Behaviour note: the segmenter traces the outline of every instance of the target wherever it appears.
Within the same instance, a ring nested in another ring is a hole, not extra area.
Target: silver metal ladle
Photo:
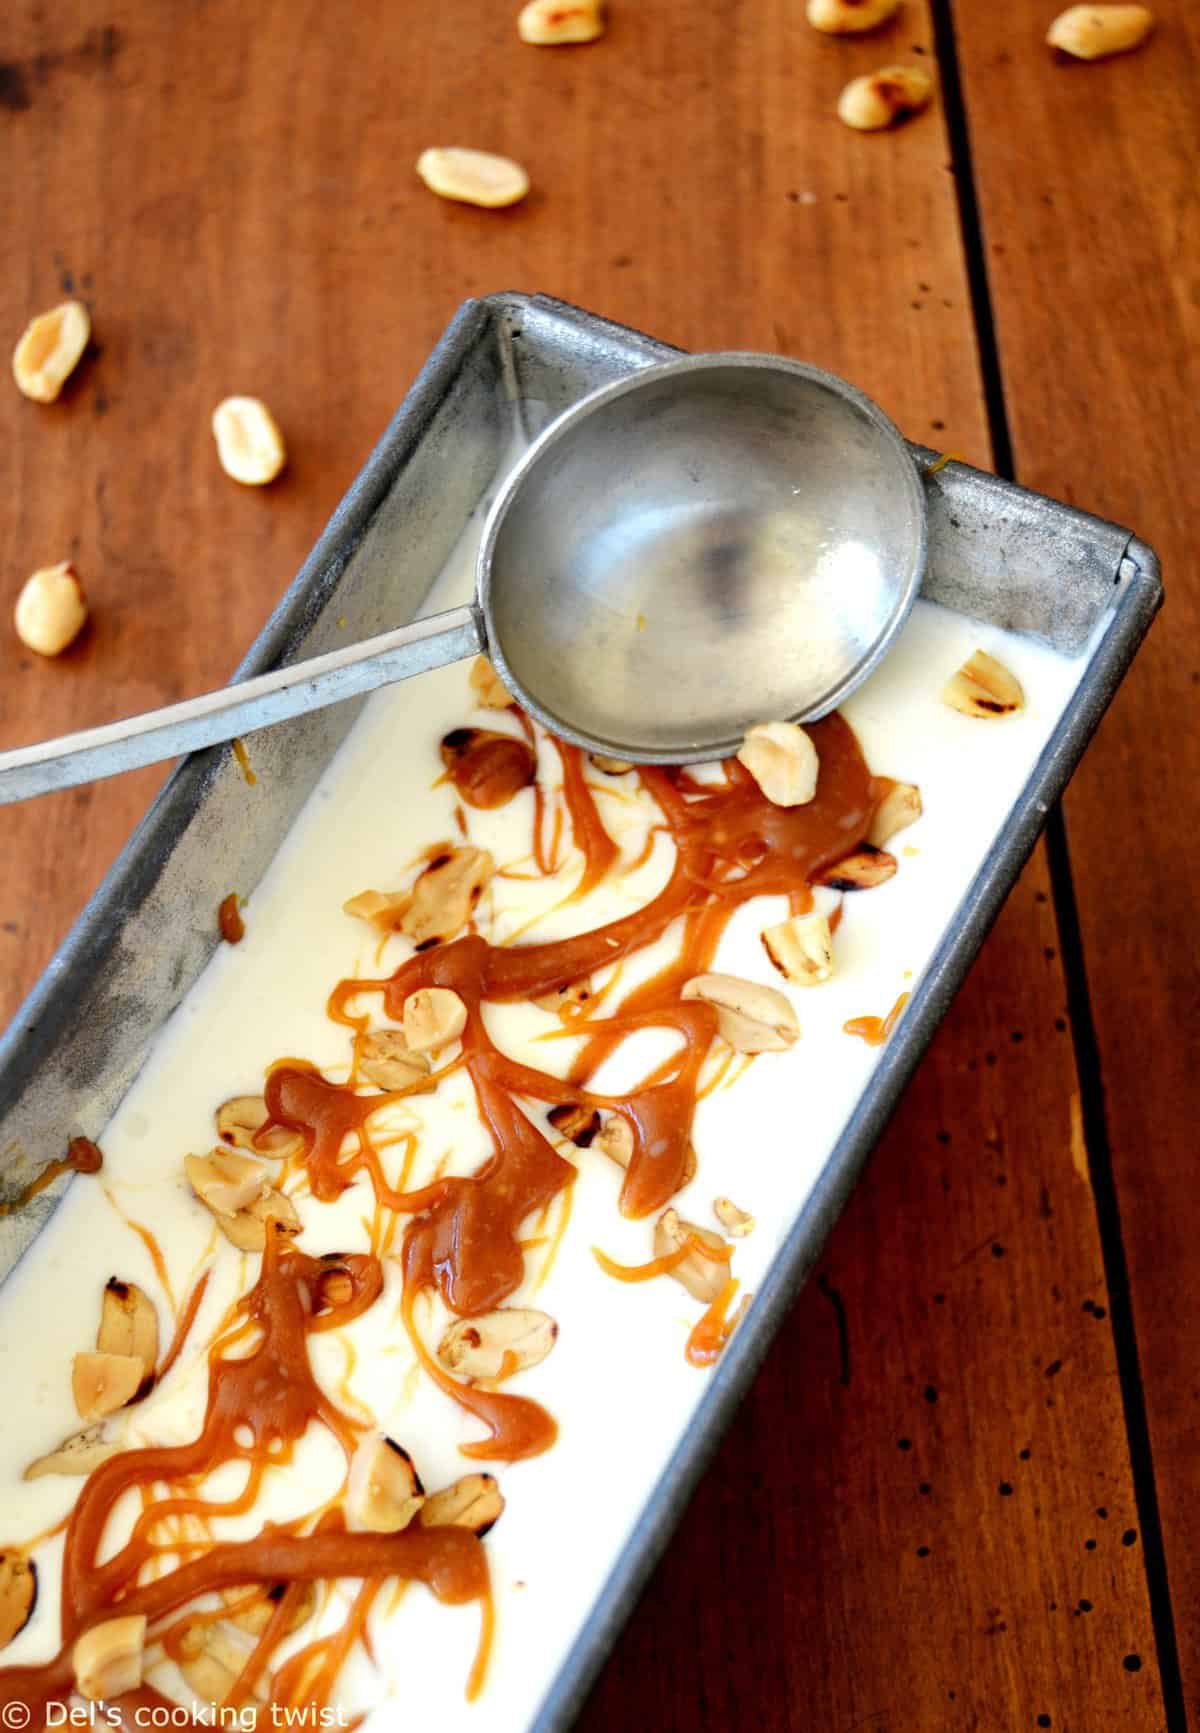
[[[103,777],[205,747],[482,651],[526,710],[558,735],[607,755],[642,763],[716,759],[737,750],[749,725],[775,719],[813,720],[836,707],[878,663],[902,625],[920,586],[927,550],[926,502],[918,467],[895,425],[858,389],[815,367],[765,354],[727,353],[670,360],[601,388],[567,410],[533,443],[502,486],[484,527],[472,603],[321,656],[146,714],[0,755],[0,805]]]

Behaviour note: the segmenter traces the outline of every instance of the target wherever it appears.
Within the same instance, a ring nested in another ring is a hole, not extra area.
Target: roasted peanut
[[[95,1421],[115,1412],[134,1399],[142,1385],[146,1374],[141,1359],[128,1355],[96,1351],[75,1354],[72,1368],[72,1391],[77,1411],[84,1421]]]
[[[695,1247],[668,1273],[695,1298],[707,1305],[711,1303],[724,1288],[729,1277],[728,1244],[721,1235],[679,1217],[674,1209],[668,1208],[656,1223],[654,1237],[655,1256],[661,1258],[669,1256],[682,1248],[687,1241],[698,1242],[718,1255],[709,1257]]]
[[[816,791],[819,769],[818,755],[810,737],[800,725],[788,722],[771,722],[750,727],[737,754],[738,760],[750,773],[767,799],[775,805],[788,808],[812,801]]]
[[[755,1218],[750,1214],[742,1210],[727,1197],[719,1196],[714,1200],[713,1209],[718,1221],[732,1237],[745,1237],[752,1232],[756,1224]]]
[[[471,847],[448,848],[433,857],[414,884],[411,903],[401,920],[401,929],[419,949],[453,938],[466,925],[495,870],[494,859],[488,851]]]
[[[522,200],[529,191],[529,178],[523,167],[509,158],[474,149],[458,147],[440,147],[425,150],[418,159],[416,166],[417,173],[429,189],[442,198],[489,208],[510,206]]]
[[[623,1169],[627,1169],[632,1159],[634,1148],[634,1133],[631,1125],[624,1115],[614,1112],[605,1116],[602,1124],[594,1139],[594,1147]]]
[[[14,612],[15,627],[20,640],[30,649],[47,658],[61,654],[77,637],[88,617],[88,604],[79,578],[70,562],[63,562],[55,566],[37,571],[28,578],[19,593]]]
[[[548,1121],[560,1135],[568,1139],[579,1148],[589,1148],[601,1128],[601,1117],[599,1111],[580,1104],[567,1102],[557,1105],[550,1109],[547,1115]]]
[[[867,131],[888,129],[923,110],[930,102],[933,86],[929,74],[922,68],[894,65],[854,79],[844,87],[838,102],[837,113],[844,124],[855,130]]]
[[[269,1172],[261,1162],[222,1147],[213,1149],[208,1155],[188,1154],[184,1160],[185,1173],[196,1195],[215,1215],[231,1217],[264,1195],[270,1186]]]
[[[468,1528],[482,1539],[504,1511],[505,1502],[494,1476],[484,1473],[471,1473],[462,1477],[447,1487],[427,1496],[418,1514],[418,1521],[421,1527],[454,1526]]]
[[[16,1549],[0,1549],[0,1649],[4,1648],[24,1629],[36,1605],[38,1585],[36,1563]]]
[[[67,301],[34,318],[19,338],[13,354],[12,369],[17,387],[26,397],[47,404],[57,399],[65,382],[84,354],[91,336],[90,316],[85,306],[77,301]]]
[[[72,1663],[77,1691],[87,1700],[113,1699],[141,1687],[143,1675],[143,1653],[147,1620],[140,1614],[114,1618],[92,1626],[76,1640],[72,1653]]]
[[[351,1464],[347,1488],[347,1511],[354,1525],[361,1529],[385,1533],[399,1532],[409,1525],[425,1502],[424,1490],[408,1452],[385,1434],[380,1433],[364,1438],[357,1448]]]
[[[286,1195],[270,1187],[266,1193],[233,1215],[216,1214],[215,1220],[222,1233],[237,1249],[247,1252],[260,1252],[264,1249],[268,1228],[292,1238],[300,1232],[302,1224],[293,1204]]]
[[[237,1627],[254,1635],[261,1635],[274,1616],[280,1602],[289,1586],[295,1590],[284,1632],[286,1636],[300,1628],[312,1615],[316,1602],[316,1584],[298,1581],[293,1584],[278,1582],[265,1589],[257,1585],[225,1591],[223,1597],[229,1607],[228,1618]]]
[[[795,916],[762,931],[760,937],[770,961],[787,980],[799,985],[812,986],[829,980],[834,973],[833,942],[829,922],[824,914],[815,911]]]
[[[265,1100],[260,1096],[240,1096],[228,1100],[219,1107],[216,1114],[216,1129],[221,1141],[233,1147],[276,1159],[292,1158],[303,1153],[304,1141],[302,1134],[284,1126],[274,1126],[264,1134],[262,1129],[267,1123],[268,1115]]]
[[[922,816],[923,806],[919,789],[914,785],[895,781],[884,796],[873,816],[867,839],[874,848],[882,848],[893,836],[914,823]]]
[[[470,669],[469,682],[477,705],[483,708],[502,709],[513,706],[516,701],[503,684],[488,658],[482,655],[475,658]]]
[[[901,0],[808,0],[806,14],[808,21],[815,29],[828,34],[861,34],[875,29],[893,17],[900,10]]]
[[[600,0],[529,0],[518,15],[518,32],[523,42],[545,46],[590,43],[604,32],[604,15]]]
[[[830,868],[822,876],[821,881],[825,886],[845,892],[864,890],[877,887],[894,876],[897,870],[896,857],[865,842],[859,849]]]
[[[1075,58],[1090,61],[1133,50],[1143,42],[1153,27],[1154,17],[1148,7],[1130,4],[1075,5],[1062,13],[1052,22],[1045,39],[1050,46]]]
[[[238,1645],[219,1625],[198,1623],[185,1630],[175,1648],[175,1659],[181,1673],[194,1696],[201,1704],[215,1707],[224,1703],[249,1659],[251,1651]],[[246,1722],[239,1720],[238,1725],[245,1726]]]
[[[95,1344],[102,1355],[129,1356],[141,1362],[143,1382],[153,1379],[158,1353],[158,1321],[154,1305],[140,1287],[113,1277],[107,1282],[102,1301],[101,1320]]]
[[[454,990],[434,987],[420,990],[408,996],[403,1005],[403,1025],[405,1038],[410,1049],[416,1053],[432,1052],[459,1038],[465,1030],[467,1018],[466,1005]]]
[[[402,921],[412,902],[412,892],[382,892],[372,889],[357,894],[343,903],[343,912],[352,917],[369,922],[385,932],[402,930]]]
[[[993,719],[1015,714],[1024,707],[1024,693],[1017,679],[1005,665],[981,649],[977,649],[949,680],[941,692],[942,702],[970,718]]]
[[[263,486],[274,480],[286,465],[286,451],[282,434],[269,409],[261,400],[247,396],[232,396],[222,401],[213,412],[212,429],[221,466],[232,479],[246,486]]]
[[[700,1000],[716,1007],[719,1034],[735,1051],[746,1053],[783,1050],[794,1043],[800,1032],[795,1011],[788,999],[777,989],[730,975],[711,973],[692,978],[683,987],[681,997],[685,1000]]]
[[[558,1326],[550,1316],[535,1309],[514,1307],[497,1309],[477,1317],[459,1319],[445,1332],[436,1349],[438,1360],[448,1369],[470,1379],[496,1379],[538,1364],[547,1357],[557,1340]]]
[[[383,1029],[363,1035],[358,1041],[356,1050],[359,1069],[368,1080],[384,1090],[398,1090],[419,1082],[429,1074],[430,1062],[426,1054],[411,1050],[403,1030]]]
[[[46,1475],[85,1476],[124,1447],[119,1437],[103,1422],[98,1422],[69,1437],[54,1450],[30,1463],[24,1471],[23,1478],[30,1481]]]
[[[591,764],[604,774],[612,776],[624,775],[637,768],[632,762],[623,760],[599,753],[591,752],[587,755]]]

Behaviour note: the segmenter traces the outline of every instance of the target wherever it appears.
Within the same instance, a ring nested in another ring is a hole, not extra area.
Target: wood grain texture
[[[98,348],[61,405],[43,410],[0,390],[0,568],[13,592],[30,568],[71,554],[94,595],[94,629],[59,665],[35,664],[0,630],[0,738],[8,745],[195,691],[227,677],[462,297],[507,286],[550,291],[689,347],[775,347],[837,369],[871,392],[910,434],[986,462],[987,434],[943,122],[936,109],[893,137],[852,137],[832,116],[847,78],[932,44],[922,6],[873,42],[830,42],[811,33],[795,0],[615,8],[609,37],[585,51],[538,52],[517,43],[509,6],[333,1],[320,5],[16,3],[0,26],[3,229],[17,264],[0,281],[0,328],[16,333],[30,313],[75,289],[93,305]],[[1139,1546],[1121,1546],[1132,1502],[1095,1221],[1070,1124],[1075,1077],[1061,1018],[1065,993],[1038,859],[947,1025],[601,1687],[589,1724],[920,1730],[1023,1727],[1152,1729],[1161,1724]],[[0,813],[2,1012],[10,1015],[156,786],[153,772]],[[490,214],[436,202],[412,176],[417,153],[434,142],[507,150],[528,163],[536,191],[516,211]],[[287,432],[293,460],[283,481],[261,495],[236,488],[218,471],[207,427],[213,403],[234,389],[265,396]],[[849,1335],[849,1381],[843,1384],[837,1317]]]
[[[1181,859],[1200,825],[1200,747],[1194,720],[1199,675],[1200,594],[1194,552],[1195,463],[1200,444],[1200,33],[1194,8],[1158,5],[1158,27],[1143,51],[1094,66],[1064,64],[1037,49],[1044,9],[1028,0],[999,12],[978,0],[957,8],[970,120],[978,140],[978,179],[1018,478],[1131,525],[1158,549],[1164,565],[1168,605],[1084,762],[1067,799],[1067,822],[1094,1015],[1185,1691],[1190,1712],[1200,1715],[1200,1560],[1195,1543],[1200,1483],[1200,1405],[1191,1320],[1200,1308],[1194,1127],[1200,1104],[1200,896]]]

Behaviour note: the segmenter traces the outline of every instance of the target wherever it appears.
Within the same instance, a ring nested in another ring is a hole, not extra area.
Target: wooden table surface
[[[10,0],[0,21],[0,334],[69,293],[92,306],[97,349],[54,409],[0,389],[0,582],[9,597],[32,568],[73,557],[95,604],[86,639],[54,664],[32,657],[0,621],[0,746],[107,719],[222,682],[244,651],[462,298],[498,288],[543,289],[687,347],[771,347],[846,373],[914,436],[1135,527],[1163,556],[1169,605],[960,995],[583,1716],[585,1728],[1071,1731],[1182,1729],[1200,1701],[1199,1203],[1193,1173],[1200,1051],[1196,584],[1188,545],[1200,403],[1200,136],[1195,125],[1200,27],[1185,0],[1161,0],[1159,30],[1140,53],[1096,65],[1059,64],[1041,42],[1055,0],[907,0],[897,22],[865,41],[828,40],[806,26],[801,0],[615,0],[607,38],[581,51],[535,51],[516,40],[513,0],[324,0],[318,5],[262,0]],[[0,1017],[11,1016],[162,780],[153,771],[0,812]],[[535,192],[516,210],[495,214],[437,202],[412,173],[420,149],[449,141],[508,151],[528,164]],[[232,390],[263,395],[286,428],[292,463],[271,490],[239,490],[218,471],[207,426],[213,403]],[[831,112],[850,75],[916,56],[940,74],[934,108],[894,135],[852,135]]]

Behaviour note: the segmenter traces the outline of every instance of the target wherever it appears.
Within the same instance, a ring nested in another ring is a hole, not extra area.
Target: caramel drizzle
[[[403,1319],[425,1372],[488,1427],[488,1437],[463,1447],[467,1456],[513,1460],[538,1454],[554,1443],[556,1423],[537,1402],[451,1380],[421,1342],[413,1313],[419,1294],[434,1287],[460,1316],[476,1315],[497,1306],[524,1278],[520,1225],[568,1190],[576,1172],[521,1109],[518,1098],[603,1108],[626,1116],[635,1144],[619,1202],[623,1215],[644,1218],[667,1202],[684,1178],[701,1069],[716,1026],[710,1006],[680,1002],[682,984],[709,965],[730,915],[750,897],[777,892],[806,907],[810,883],[864,840],[879,794],[849,726],[835,715],[812,727],[822,764],[816,799],[803,809],[772,808],[736,762],[718,787],[702,785],[683,771],[642,770],[677,855],[663,891],[632,915],[566,941],[499,948],[473,934],[414,957],[384,981],[343,980],[329,999],[330,1016],[358,1033],[369,1021],[348,1008],[359,995],[378,993],[394,1019],[419,986],[451,986],[468,1007],[461,1056],[495,1149],[472,1176],[439,1178],[415,1191],[393,1190],[383,1176],[367,1121],[387,1102],[436,1085],[437,1078],[382,1096],[331,1083],[303,1061],[281,1060],[266,1082],[269,1123],[300,1131],[312,1195],[330,1202],[365,1171],[381,1207],[410,1217],[402,1240]],[[326,1399],[310,1372],[306,1337],[347,1322],[375,1302],[383,1283],[378,1255],[362,1253],[337,1260],[350,1279],[349,1298],[327,1305],[329,1265],[272,1234],[255,1287],[238,1302],[211,1350],[204,1426],[193,1444],[126,1451],[98,1467],[84,1485],[67,1526],[62,1583],[62,1649],[47,1665],[0,1670],[0,1698],[40,1712],[72,1691],[71,1646],[82,1631],[113,1613],[144,1613],[153,1624],[212,1591],[348,1576],[364,1582],[342,1631],[302,1649],[275,1672],[270,1700],[325,1702],[351,1644],[366,1640],[366,1615],[383,1579],[421,1580],[444,1602],[480,1601],[484,1624],[469,1689],[478,1690],[493,1627],[486,1560],[480,1541],[466,1529],[413,1527],[394,1535],[345,1533],[337,1510],[306,1534],[287,1524],[242,1543],[153,1539],[158,1525],[172,1517],[204,1520],[251,1508],[268,1467],[285,1461],[309,1423],[322,1424],[350,1453],[360,1425]],[[482,1005],[539,996],[602,970],[657,940],[679,921],[682,939],[675,960],[627,997],[616,1016],[575,1021],[585,1040],[566,1080],[517,1062],[494,1046],[483,1025]],[[557,744],[563,763],[563,801],[585,864],[577,896],[611,873],[617,858],[574,748]],[[635,1089],[604,1096],[587,1087],[601,1061],[628,1035],[649,1026],[674,1029],[683,1045]],[[100,1562],[109,1512],[129,1490],[141,1490],[145,1507],[125,1545]],[[221,1506],[196,1496],[195,1482],[233,1459],[248,1465],[242,1493]],[[246,1695],[287,1623],[272,1618],[234,1691]],[[138,1581],[153,1560],[202,1553],[149,1582]],[[168,1702],[147,1685],[125,1699],[124,1709]],[[181,1344],[200,1304],[202,1286],[189,1298],[175,1338]],[[727,1328],[715,1308],[694,1350]]]
[[[203,1554],[146,1583],[138,1579],[152,1559],[192,1550],[179,1540],[154,1541],[154,1529],[170,1516],[226,1516],[251,1509],[265,1473],[314,1421],[325,1426],[349,1454],[357,1441],[359,1426],[331,1404],[313,1378],[306,1344],[309,1334],[347,1322],[372,1305],[383,1287],[379,1260],[364,1253],[338,1259],[351,1287],[346,1302],[317,1313],[317,1294],[329,1261],[304,1255],[280,1235],[269,1236],[258,1281],[236,1307],[236,1319],[258,1336],[248,1353],[232,1358],[217,1344],[210,1354],[208,1399],[202,1431],[192,1444],[126,1451],[95,1468],[79,1494],[67,1528],[62,1574],[62,1649],[46,1665],[0,1670],[0,1700],[44,1713],[48,1704],[67,1701],[72,1687],[71,1647],[82,1631],[114,1614],[144,1614],[153,1624],[202,1595],[243,1586],[350,1577],[377,1584],[387,1577],[424,1581],[439,1599],[451,1603],[489,1599],[486,1558],[479,1540],[468,1529],[415,1527],[394,1535],[349,1533],[329,1527],[307,1535],[269,1527],[250,1541],[204,1544]],[[163,1483],[174,1491],[143,1510],[128,1540],[101,1562],[102,1539],[113,1507],[126,1492]],[[242,1493],[221,1505],[203,1499],[190,1490],[196,1479],[233,1460],[248,1464]],[[309,1701],[323,1703],[334,1683],[335,1668],[321,1668]],[[263,1660],[287,1624],[282,1615],[270,1644],[260,1645]],[[251,1433],[250,1443],[238,1441],[243,1427]]]

